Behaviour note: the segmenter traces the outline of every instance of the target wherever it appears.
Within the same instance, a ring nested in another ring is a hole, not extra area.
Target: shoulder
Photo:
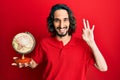
[[[84,48],[89,48],[89,47],[85,41],[81,38],[73,36],[72,42],[74,43],[72,44],[76,44],[74,45],[80,46]]]
[[[39,43],[45,45],[43,44],[48,44],[53,42],[54,38],[53,40],[53,37],[49,36],[47,37],[45,37],[40,40]]]
[[[40,41],[44,42],[52,40],[51,39],[51,37],[45,37],[40,40]]]
[[[81,38],[73,36],[72,39],[73,42],[77,44],[86,44],[86,42]]]
[[[91,48],[88,46],[88,45],[82,38],[74,37],[74,41],[77,46],[79,46],[79,48],[80,48],[86,51],[86,52],[91,54],[92,52]]]

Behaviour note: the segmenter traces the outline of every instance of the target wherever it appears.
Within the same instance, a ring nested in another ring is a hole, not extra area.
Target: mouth
[[[62,27],[64,28],[58,27],[57,28],[57,34],[60,36],[65,36],[66,35],[68,31],[67,32],[67,27]]]
[[[59,29],[59,32],[62,33],[66,32],[66,29],[62,28],[64,29]]]
[[[58,27],[56,28],[61,32],[63,32],[67,30],[67,27],[62,27],[64,28]]]

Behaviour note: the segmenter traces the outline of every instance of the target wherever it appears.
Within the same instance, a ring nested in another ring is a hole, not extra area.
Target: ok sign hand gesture
[[[83,22],[84,26],[82,36],[83,40],[85,40],[88,44],[88,45],[92,42],[94,41],[94,33],[93,35],[94,28],[94,24],[90,30],[90,25],[88,20],[83,19]]]

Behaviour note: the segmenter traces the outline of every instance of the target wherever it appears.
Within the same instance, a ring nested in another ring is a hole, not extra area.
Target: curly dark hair
[[[63,9],[67,11],[68,13],[70,24],[68,32],[69,35],[73,35],[71,34],[74,33],[76,28],[76,20],[72,12],[68,6],[64,4],[58,4],[54,5],[51,9],[50,13],[47,19],[48,28],[49,32],[53,35],[51,36],[56,36],[56,31],[54,27],[53,20],[54,22],[54,13],[56,10]]]

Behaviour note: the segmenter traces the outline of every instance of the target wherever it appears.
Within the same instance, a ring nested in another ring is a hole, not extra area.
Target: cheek
[[[57,28],[59,25],[59,23],[53,22],[54,27]]]
[[[65,23],[67,24],[65,25],[70,26],[70,22],[69,21]]]

